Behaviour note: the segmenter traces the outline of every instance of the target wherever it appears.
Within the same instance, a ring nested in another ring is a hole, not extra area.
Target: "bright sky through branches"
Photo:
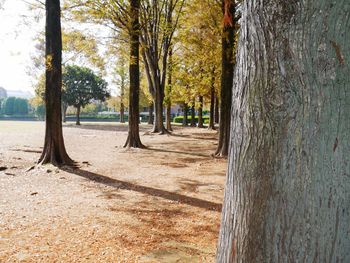
[[[34,50],[35,43],[34,38],[36,33],[40,31],[40,25],[37,23],[28,23],[28,17],[33,16],[29,10],[27,4],[20,0],[6,0],[3,7],[0,11],[0,86],[1,86],[8,90],[17,90],[30,91],[33,93],[32,83],[33,79],[28,72],[28,67],[31,63],[30,55]]]

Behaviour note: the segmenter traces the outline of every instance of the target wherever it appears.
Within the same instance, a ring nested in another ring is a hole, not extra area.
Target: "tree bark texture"
[[[229,162],[217,256],[217,262],[237,262],[241,263],[260,262],[350,262],[350,240],[349,236],[350,208],[350,96],[349,88],[350,76],[350,60],[350,3],[345,0],[334,1],[318,0],[293,1],[287,0],[250,0],[243,3],[240,36],[234,83],[233,105],[231,115],[232,124]]]
[[[46,0],[45,4],[46,10],[46,21],[45,36],[46,42],[45,46],[46,62],[45,100],[46,108],[46,122],[45,139],[43,151],[39,160],[40,164],[50,163],[57,166],[62,165],[71,165],[73,162],[68,155],[65,148],[62,129],[62,113],[61,104],[62,82],[62,68],[61,64],[62,60],[62,43],[61,34],[60,11],[60,0]]]
[[[201,94],[199,97],[198,117],[198,128],[202,128],[204,127],[203,122],[203,97]]]
[[[139,15],[140,0],[130,0],[130,4],[131,24],[132,28],[129,32],[130,36],[130,54],[129,75],[130,81],[129,104],[129,119],[128,123],[129,127],[127,140],[124,147],[143,148],[145,147],[141,142],[139,134],[139,96],[140,86],[139,47],[139,36],[140,32]]]
[[[232,24],[226,24],[223,29],[222,44],[222,73],[221,77],[220,108],[220,115],[219,138],[218,147],[215,153],[216,156],[221,157],[226,157],[228,153],[230,134],[230,121],[231,117],[230,114],[232,102],[233,73],[234,67],[234,60],[233,56],[234,52],[234,33],[235,29],[234,25],[235,5],[235,0],[222,0],[223,13],[228,12],[228,15],[231,16]],[[230,5],[225,7],[225,2]]]

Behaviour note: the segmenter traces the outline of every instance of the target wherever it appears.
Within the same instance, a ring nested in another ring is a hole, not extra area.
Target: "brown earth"
[[[0,262],[214,262],[220,220],[220,213],[225,178],[226,160],[211,158],[216,146],[216,132],[203,129],[176,127],[173,135],[154,135],[149,133],[150,126],[141,125],[142,141],[149,149],[133,149],[127,150],[121,147],[126,139],[127,126],[118,124],[85,124],[79,128],[69,123],[63,128],[67,150],[70,156],[79,163],[79,169],[63,168],[59,169],[51,166],[43,166],[27,171],[39,158],[43,143],[44,131],[44,122],[8,122],[0,121]]]

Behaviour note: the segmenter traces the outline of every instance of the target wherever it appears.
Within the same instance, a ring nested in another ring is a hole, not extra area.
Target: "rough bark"
[[[76,107],[77,111],[76,109],[76,125],[81,125],[80,120],[80,118],[81,106],[79,105],[77,106]]]
[[[215,107],[214,112],[215,110],[214,117],[215,124],[219,124],[219,106],[220,102],[219,104],[219,99],[216,93],[215,94]]]
[[[235,29],[234,24],[235,23],[233,18],[235,14],[235,2],[234,0],[222,0],[223,12],[228,14],[228,16],[232,17],[232,24],[226,24],[223,29],[222,46],[222,73],[221,77],[220,108],[220,115],[219,138],[218,147],[215,153],[216,156],[221,157],[227,157],[228,153],[230,134],[230,121],[231,117],[230,114],[232,102],[233,73],[234,67],[234,61],[233,57],[234,47],[234,33]],[[224,6],[226,1],[229,6]]]
[[[201,94],[199,97],[198,117],[198,128],[204,128],[203,121],[203,97]]]
[[[150,104],[148,108],[149,110],[149,117],[148,124],[152,125],[154,122],[154,118],[153,114],[154,110],[154,106],[153,102],[151,103]]]
[[[46,19],[45,36],[46,42],[45,46],[46,62],[46,69],[45,94],[46,116],[46,122],[45,139],[43,151],[39,160],[39,164],[43,164],[50,163],[57,166],[64,165],[72,165],[73,162],[68,155],[65,148],[62,129],[61,92],[62,94],[62,68],[61,64],[62,60],[62,43],[61,34],[60,11],[60,0],[46,0],[45,4],[46,12]]]
[[[124,147],[143,148],[145,147],[141,142],[139,134],[139,96],[140,86],[139,47],[139,32],[140,28],[139,19],[139,14],[140,0],[130,0],[130,6],[131,30],[129,30],[130,42],[130,54],[129,75],[130,81],[129,104],[129,119],[128,123],[129,127],[127,140]]]
[[[350,211],[350,119],[349,69],[350,47],[350,36],[348,32],[350,25],[350,4],[346,1],[306,0],[302,2],[285,0],[249,0],[242,5],[242,18],[235,81],[234,102],[231,114],[232,124],[229,163],[217,257],[217,262],[350,262],[350,242],[349,233]]]

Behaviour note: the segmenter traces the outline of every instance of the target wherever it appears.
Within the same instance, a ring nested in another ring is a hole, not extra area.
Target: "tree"
[[[350,128],[349,63],[350,51],[348,30],[350,26],[350,6],[342,1],[308,0],[303,3],[285,0],[272,1],[245,1],[242,7],[242,18],[234,84],[234,100],[231,116],[232,121],[228,172],[217,256],[217,262],[349,262],[350,183],[349,176]]]
[[[11,115],[15,114],[15,108],[14,106],[16,98],[14,97],[7,97],[9,98],[5,98],[2,104],[3,112],[3,113],[7,115]]]
[[[140,0],[130,0],[130,9],[131,29],[129,30],[130,38],[130,49],[129,72],[130,83],[129,100],[129,125],[128,136],[124,147],[144,148],[144,146],[141,142],[139,134],[139,105],[140,83],[139,49],[140,43],[139,37],[140,35],[139,12],[140,4]]]
[[[140,36],[142,47],[142,55],[148,81],[149,85],[149,90],[153,97],[155,112],[154,124],[152,132],[163,134],[168,131],[164,128],[163,119],[163,106],[165,94],[165,89],[168,64],[168,57],[174,33],[177,26],[182,9],[184,4],[184,0],[162,0],[156,1],[142,1],[140,17],[142,23]],[[172,18],[175,13],[176,15],[175,19]]]
[[[46,69],[45,94],[46,116],[46,122],[45,139],[43,151],[39,160],[40,164],[50,163],[54,165],[70,165],[74,163],[68,155],[65,148],[62,130],[61,98],[62,80],[62,42],[61,33],[60,10],[60,0],[46,0],[45,4],[46,12],[46,20],[45,37],[46,41],[45,46]]]
[[[69,106],[73,106],[77,109],[77,113],[76,124],[80,126],[80,116],[81,108],[92,102],[94,100],[98,100],[103,101],[110,96],[109,92],[107,89],[107,82],[103,80],[100,76],[96,75],[92,70],[87,68],[74,65],[66,66],[63,76],[63,81],[65,89],[64,88],[63,99]]]
[[[232,102],[233,71],[234,69],[234,49],[235,37],[234,39],[235,31],[235,26],[236,22],[235,15],[235,0],[222,0],[222,8],[224,15],[224,25],[222,37],[222,71],[221,76],[220,105],[220,115],[219,138],[218,146],[215,155],[221,157],[226,157],[228,153],[230,134],[230,114]]]

